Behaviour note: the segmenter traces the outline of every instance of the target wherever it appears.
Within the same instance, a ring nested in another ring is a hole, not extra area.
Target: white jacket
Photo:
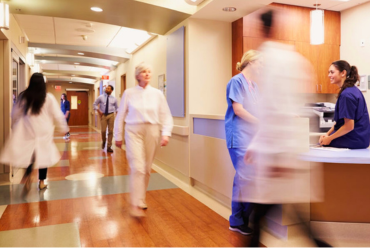
[[[23,104],[22,102],[14,105],[12,112],[13,131],[6,143],[4,148],[0,156],[0,162],[4,164],[10,164],[15,167],[19,167],[24,168],[28,167],[31,162],[32,156],[35,152],[35,168],[44,168],[53,166],[60,160],[61,155],[53,141],[55,127],[62,133],[67,133],[69,129],[68,125],[57,101],[53,95],[48,93],[43,106],[39,115],[31,115],[29,110],[28,115],[24,115]]]
[[[257,117],[260,121],[259,130],[252,141],[248,149],[254,156],[252,163],[245,166],[245,171],[241,173],[243,180],[243,193],[238,200],[242,201],[268,204],[309,202],[311,186],[310,181],[310,163],[298,160],[298,153],[308,150],[307,136],[309,135],[308,126],[302,126],[302,120],[298,118],[299,110],[305,101],[300,93],[304,92],[305,85],[310,83],[312,76],[312,68],[304,57],[294,51],[294,47],[280,43],[272,42],[266,42],[261,46],[263,67],[258,81],[261,99],[257,107]]]

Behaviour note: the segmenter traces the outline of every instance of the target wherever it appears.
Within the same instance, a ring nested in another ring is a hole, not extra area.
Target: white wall
[[[232,28],[231,23],[196,19],[190,18],[189,36],[189,72],[190,114],[199,114],[224,115],[227,107],[226,98],[226,86],[232,75],[231,65],[232,63]]]
[[[370,33],[368,30],[368,25],[370,22],[370,2],[368,2],[363,4],[344,11],[341,14],[341,49],[340,51],[341,59],[346,60],[352,65],[357,66],[360,75],[365,74],[370,76]],[[364,93],[365,97],[369,110],[370,104],[370,91]],[[365,46],[363,47],[360,46],[360,42],[361,38],[365,40]]]

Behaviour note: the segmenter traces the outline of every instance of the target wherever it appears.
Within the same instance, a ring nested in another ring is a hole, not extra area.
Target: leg
[[[233,165],[236,171],[234,178],[233,184],[232,201],[232,213],[229,219],[230,225],[234,227],[239,226],[248,226],[249,217],[253,209],[253,204],[248,203],[240,201],[242,188],[241,179],[238,173],[239,167],[245,166],[243,160],[244,155],[247,149],[233,148],[229,148],[229,152]]]
[[[103,145],[102,143],[102,148],[103,150],[106,142],[106,135],[107,123],[107,119],[105,115],[102,115],[101,120],[101,133]]]
[[[250,246],[251,247],[257,247],[259,246],[260,236],[261,222],[271,208],[275,206],[276,205],[270,204],[255,204],[254,212],[253,225],[254,230],[251,241]]]
[[[113,134],[113,130],[115,117],[114,114],[110,114],[112,115],[109,115],[107,119],[108,127],[108,142],[107,147],[110,148],[111,148],[112,144]]]
[[[160,129],[159,125],[147,124],[146,125],[146,133],[144,141],[145,143],[145,165],[146,163],[145,172],[145,191],[143,195],[142,194],[141,204],[142,208],[146,208],[146,191],[149,183],[152,164],[155,156],[156,151],[158,147],[160,140]]]
[[[130,173],[130,193],[131,203],[136,212],[132,215],[139,216],[141,215],[136,211],[140,203],[140,199],[142,198],[143,192],[145,192],[145,163],[144,140],[144,134],[143,136],[144,125],[140,124],[138,125],[126,125],[125,131],[126,149],[126,154],[129,164],[131,172]]]
[[[47,168],[41,168],[43,169],[39,169],[39,189],[42,190],[47,188],[47,185],[45,185],[44,180],[46,179],[47,173]]]

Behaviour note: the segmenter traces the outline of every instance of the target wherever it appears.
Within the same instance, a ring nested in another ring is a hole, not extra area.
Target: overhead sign
[[[109,80],[109,75],[103,75],[102,78],[102,80]]]
[[[55,85],[55,90],[60,91],[61,89],[61,85]]]

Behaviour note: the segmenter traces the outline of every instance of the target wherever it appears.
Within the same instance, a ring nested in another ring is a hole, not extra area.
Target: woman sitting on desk
[[[358,80],[359,82],[359,75],[356,66],[350,66],[349,63],[343,60],[339,60],[332,63],[329,69],[329,74],[328,74],[331,84],[335,84],[339,86],[340,90],[335,108],[335,114],[334,116],[335,124],[326,134],[321,136],[319,141],[320,145],[340,148],[359,149],[369,148],[370,139],[370,121],[366,102],[362,93],[355,85]]]

